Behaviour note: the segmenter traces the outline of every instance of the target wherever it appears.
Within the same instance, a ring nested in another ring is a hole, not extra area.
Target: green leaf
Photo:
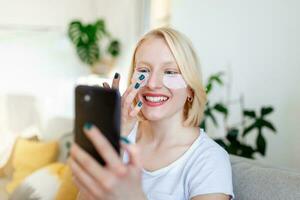
[[[219,72],[219,73],[214,74],[209,77],[208,82],[206,86],[206,92],[208,95],[211,91],[213,87],[213,84],[216,83],[220,85],[223,85],[223,81],[221,79],[222,74],[223,76],[223,72]]]
[[[220,103],[217,103],[214,107],[214,109],[221,113],[223,113],[226,118],[228,114],[228,109],[226,108],[224,104]]]
[[[82,32],[80,37],[80,41],[84,44],[88,44],[90,40],[88,34],[86,32]]]
[[[276,132],[276,130],[272,123],[270,123],[270,122],[263,119],[262,120],[262,126],[265,127],[269,128],[270,129],[274,132]]]
[[[212,79],[213,80],[219,84],[219,85],[223,85],[223,82],[218,75],[217,76],[213,76]]]
[[[210,83],[209,83],[206,88],[206,93],[209,94],[212,88],[212,84]]]
[[[221,79],[222,74],[223,76],[223,72],[218,72],[218,73],[211,75],[209,79],[209,83],[213,83],[214,82],[218,83],[219,85],[223,85],[223,81]]]
[[[88,39],[88,42],[85,42],[85,44],[89,44],[88,45],[97,43],[98,42],[97,33],[97,29],[95,25],[88,24],[86,27],[85,26],[83,32],[87,35]]]
[[[235,141],[237,141],[237,137],[239,132],[238,129],[234,128],[233,128],[229,130],[226,136],[227,139],[232,143]]]
[[[263,155],[265,155],[266,147],[266,143],[265,139],[261,133],[259,134],[258,135],[256,142],[257,147],[257,151]]]
[[[69,26],[68,31],[69,38],[70,38],[73,43],[73,44],[77,45],[79,44],[82,32],[81,33],[82,26],[81,22],[77,21],[72,21]]]
[[[261,130],[263,126],[263,119],[262,118],[258,118],[257,120],[256,118],[256,125],[259,130]]]
[[[82,45],[77,47],[77,53],[81,60],[85,63],[89,65],[92,65],[99,60],[99,48],[97,44],[92,44],[90,45]]]
[[[109,45],[108,49],[107,50],[113,57],[117,57],[119,55],[120,49],[120,45],[119,41],[115,40],[112,40]]]
[[[228,147],[227,148],[228,153],[236,155],[240,155],[238,154],[239,148],[239,143],[230,143]]]
[[[96,28],[96,36],[97,40],[99,40],[105,35],[107,35],[107,33],[104,20],[97,20],[95,24],[94,24]]]
[[[100,19],[96,21],[94,25],[95,25],[98,30],[104,33],[106,32],[106,29],[104,20]]]
[[[244,110],[243,112],[244,116],[247,116],[251,118],[256,118],[256,114],[255,111],[248,110]]]
[[[245,137],[249,132],[255,128],[257,128],[257,125],[255,121],[253,124],[244,129],[243,134],[242,136]]]
[[[208,110],[207,117],[209,117],[217,128],[218,125],[217,120],[216,119],[210,110]]]
[[[274,109],[271,107],[263,107],[261,110],[261,116],[263,116],[267,115],[272,112],[273,112]]]
[[[205,118],[200,125],[200,129],[201,128],[204,130],[206,130],[206,127]]]
[[[241,144],[240,147],[241,152],[240,156],[253,159],[254,158],[253,155],[255,152],[255,150],[250,146],[245,144]]]

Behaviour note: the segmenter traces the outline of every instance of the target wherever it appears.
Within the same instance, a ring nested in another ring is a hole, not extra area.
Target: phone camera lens
[[[91,100],[91,96],[89,95],[85,95],[84,97],[84,101],[87,102],[89,102]]]

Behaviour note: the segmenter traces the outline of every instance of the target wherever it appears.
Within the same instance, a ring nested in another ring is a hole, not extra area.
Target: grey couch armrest
[[[233,175],[233,183],[235,198],[237,200],[291,200],[300,200],[300,172],[293,171],[274,167],[265,165],[253,160],[243,158],[236,156],[230,155],[231,162]]]

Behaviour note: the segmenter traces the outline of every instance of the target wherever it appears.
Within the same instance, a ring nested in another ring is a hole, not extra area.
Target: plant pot
[[[114,69],[115,65],[116,59],[111,57],[104,57],[99,61],[95,63],[95,64],[91,66],[91,72],[95,74],[99,75],[103,77],[108,77],[111,71]]]

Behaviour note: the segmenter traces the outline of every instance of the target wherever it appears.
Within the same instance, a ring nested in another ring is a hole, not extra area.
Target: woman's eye
[[[137,69],[138,72],[145,73],[150,71],[147,69]]]
[[[167,70],[169,71],[165,71],[165,74],[171,75],[180,74],[176,71],[171,71]]]

